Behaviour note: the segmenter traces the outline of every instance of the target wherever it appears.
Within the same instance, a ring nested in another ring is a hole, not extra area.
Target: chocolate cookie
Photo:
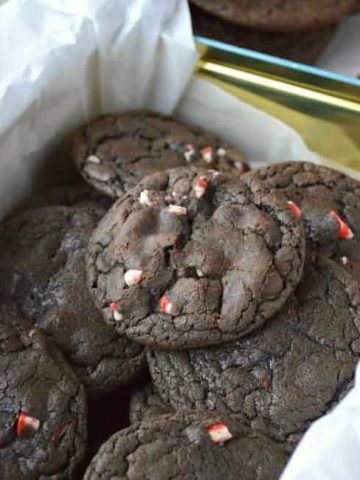
[[[5,480],[72,479],[76,477],[86,449],[86,400],[83,388],[74,374],[52,342],[46,338],[44,334],[32,327],[32,323],[1,311],[0,316],[0,453],[1,477]]]
[[[143,363],[143,354],[141,346],[130,342],[124,337],[120,337],[113,327],[105,324],[93,302],[86,285],[85,252],[91,232],[105,211],[94,203],[83,203],[72,207],[56,206],[46,207],[30,210],[3,223],[0,228],[0,300],[3,304],[11,306],[23,316],[35,321],[35,325],[45,331],[61,349],[66,356],[81,380],[88,389],[96,392],[110,390],[130,380],[141,370]]]
[[[357,0],[258,0],[191,0],[191,2],[204,10],[221,17],[227,20],[244,26],[279,32],[296,31],[320,27],[336,23],[344,16],[359,9],[359,4]]]
[[[305,162],[285,162],[264,167],[247,175],[247,181],[251,182],[253,178],[258,188],[264,193],[281,192],[290,203],[289,207],[293,209],[295,214],[302,217],[305,227],[305,231],[308,247],[332,258],[352,273],[356,279],[360,281],[360,183],[353,179],[337,171],[321,166]]]
[[[148,384],[143,388],[135,391],[131,397],[129,408],[129,414],[130,424],[144,420],[148,420],[152,417],[170,413],[172,412],[171,407],[162,400],[154,391],[152,384]]]
[[[357,283],[340,267],[330,260],[320,256],[311,256],[307,261],[304,271],[304,279],[281,313],[262,329],[234,343],[215,348],[180,352],[151,351],[147,356],[156,392],[175,409],[203,409],[216,410],[237,415],[241,419],[246,419],[252,426],[282,441],[295,442],[311,422],[327,412],[348,389],[353,378],[360,351],[360,293]]]
[[[218,416],[208,413],[180,412],[175,415],[166,415],[131,425],[130,427],[115,434],[102,446],[85,473],[84,480],[130,479],[145,480],[151,478],[158,480],[182,479],[187,480],[199,479],[204,480],[217,480],[221,479],[232,480],[267,480],[278,479],[288,457],[280,446],[268,438],[229,417]]]
[[[248,167],[243,156],[239,151],[227,144],[211,133],[205,131],[199,127],[182,123],[171,117],[152,112],[137,111],[124,113],[119,115],[106,115],[96,118],[76,135],[74,141],[73,154],[75,162],[80,172],[86,181],[97,189],[113,198],[120,197],[131,188],[135,186],[141,178],[156,171],[193,164],[236,174],[243,173]]]
[[[30,209],[56,205],[59,206],[71,206],[82,203],[92,201],[96,203],[105,210],[109,209],[113,202],[109,197],[102,194],[83,182],[78,184],[60,186],[38,192],[32,195],[19,205],[13,213],[11,214],[14,215]]]
[[[304,254],[304,237],[301,223],[289,212],[286,202],[273,195],[254,194],[253,187],[241,181],[239,177],[231,179],[216,172],[193,168],[168,169],[148,177],[115,204],[99,223],[90,240],[88,252],[88,275],[90,289],[106,320],[130,338],[144,344],[155,345],[161,348],[178,349],[217,344],[243,336],[261,325],[279,310],[298,283],[302,273]]]

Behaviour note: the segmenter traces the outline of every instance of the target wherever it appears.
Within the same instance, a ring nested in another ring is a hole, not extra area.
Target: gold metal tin
[[[360,171],[360,81],[351,78],[251,51],[235,47],[201,37],[196,37],[200,58],[198,62],[196,74],[212,82],[238,98],[278,118],[298,131],[310,149],[322,156],[350,168]]]

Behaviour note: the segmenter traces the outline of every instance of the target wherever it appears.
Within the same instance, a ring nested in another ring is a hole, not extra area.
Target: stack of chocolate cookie
[[[89,186],[62,187],[36,196],[0,226],[0,319],[1,339],[0,460],[4,479],[79,478],[87,465],[85,479],[135,478],[278,479],[290,453],[310,423],[330,409],[351,387],[359,346],[360,311],[358,239],[360,227],[360,184],[340,173],[305,162],[281,163],[250,172],[242,153],[210,133],[151,111],[101,116],[75,134],[73,153],[76,165]]]

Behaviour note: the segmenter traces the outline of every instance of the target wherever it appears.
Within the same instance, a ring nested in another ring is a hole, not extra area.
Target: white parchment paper
[[[4,0],[0,7],[0,218],[39,183],[56,182],[70,168],[71,162],[67,150],[59,148],[65,137],[73,128],[101,112],[116,112],[128,109],[150,108],[169,113],[175,112],[181,118],[201,125],[220,134],[243,150],[254,165],[286,159],[320,161],[317,155],[309,151],[300,136],[287,125],[223,92],[213,85],[191,76],[197,58],[186,0]],[[282,479],[323,479],[350,480],[360,478],[359,454],[360,442],[360,386],[357,386],[332,414],[315,423],[300,445]]]

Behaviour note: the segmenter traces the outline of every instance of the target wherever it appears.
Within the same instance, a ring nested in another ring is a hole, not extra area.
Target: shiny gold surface
[[[200,38],[198,45],[201,56],[197,68],[198,75],[212,82],[242,100],[269,113],[291,126],[301,134],[309,148],[324,157],[348,167],[360,170],[360,83],[350,79],[346,81],[318,71],[289,62],[277,61],[273,63],[269,57],[254,58],[239,51],[234,53],[216,47],[204,45]]]

